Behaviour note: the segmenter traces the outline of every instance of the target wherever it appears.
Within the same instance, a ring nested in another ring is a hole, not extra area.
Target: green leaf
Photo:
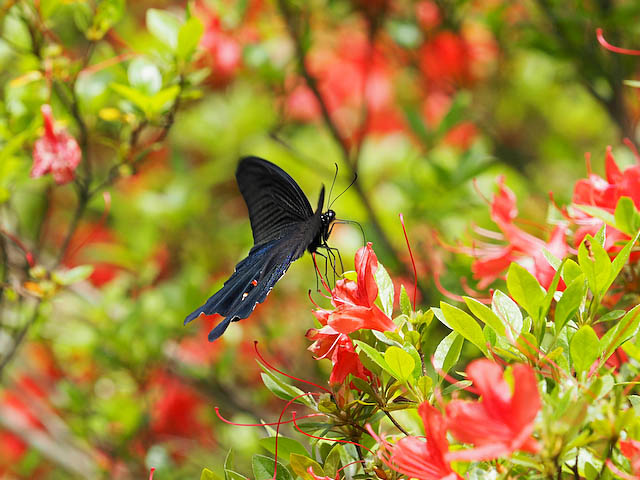
[[[504,325],[507,332],[516,340],[522,331],[523,327],[523,319],[522,314],[517,304],[508,296],[498,289],[494,293],[492,300],[492,310],[500,319]]]
[[[444,325],[451,330],[453,330],[452,326],[450,324],[445,317],[445,316],[441,309],[436,307],[431,307],[430,309],[438,320]]]
[[[542,250],[543,255],[550,265],[557,271],[559,270],[563,260],[557,257],[551,252],[545,248],[543,246],[543,252]]]
[[[125,0],[101,0],[98,4],[95,15],[93,15],[93,21],[91,26],[86,32],[87,39],[94,41],[100,40],[112,26],[120,20],[124,14],[125,4]]]
[[[382,309],[387,316],[391,317],[393,314],[394,292],[394,286],[391,278],[383,265],[379,263],[375,275],[375,280],[378,287],[378,297],[381,303]]]
[[[629,86],[635,88],[640,88],[640,81],[638,80],[634,80],[627,79],[623,80],[623,82],[624,85]]]
[[[309,467],[312,467],[314,474],[321,477],[325,475],[324,471],[319,464],[307,456],[298,455],[293,452],[290,456],[290,465],[295,474],[302,478],[304,480],[313,480],[313,478],[307,471]]]
[[[583,274],[583,273],[580,267],[576,262],[571,259],[566,259],[564,266],[562,269],[562,277],[566,285],[568,285],[574,281],[577,277]]]
[[[362,379],[354,376],[351,380],[356,388],[369,395],[372,397],[376,397],[376,393],[372,386],[369,382]],[[364,366],[370,370],[373,370],[364,362],[363,361]],[[364,357],[367,358],[369,357]]]
[[[169,108],[172,103],[173,103],[180,92],[180,88],[178,85],[174,85],[161,90],[150,98],[150,112],[151,116],[163,113],[163,112]]]
[[[596,241],[600,244],[600,246],[604,247],[606,243],[606,229],[605,225],[602,225],[600,229],[596,232],[593,238]]]
[[[180,28],[180,21],[177,17],[165,11],[151,8],[147,10],[146,17],[146,24],[148,29],[155,38],[169,47],[175,52],[178,45],[178,36]]]
[[[415,362],[412,356],[401,348],[395,346],[391,346],[385,351],[384,358],[387,364],[393,373],[393,376],[402,382],[406,382],[410,377],[411,379],[415,366]]]
[[[410,318],[413,311],[412,304],[410,300],[407,292],[404,286],[405,285],[401,285],[400,300],[399,302],[402,314],[406,315]]]
[[[463,297],[468,308],[474,315],[492,329],[499,335],[504,338],[506,338],[506,331],[501,319],[488,307],[475,299],[471,297]]]
[[[343,449],[342,445],[340,443],[336,443],[329,453],[327,455],[324,462],[323,468],[325,475],[331,478],[335,478],[340,467],[342,463],[341,460],[341,453]]]
[[[627,313],[626,312],[625,310],[612,310],[599,317],[597,320],[597,323],[605,323],[611,321],[617,320]]]
[[[601,220],[605,223],[611,226],[615,226],[615,220],[614,215],[609,212],[598,207],[588,205],[572,204],[572,206],[586,213],[590,216],[597,218]]]
[[[234,460],[234,456],[233,451],[231,448],[226,454],[223,466],[224,469],[230,469],[234,468],[234,463],[233,465]]]
[[[302,444],[301,444],[296,440],[280,435],[277,440],[278,446],[278,454],[283,458],[288,458],[291,453],[295,453],[301,455],[308,455],[308,453]],[[259,440],[259,445],[274,455],[275,453],[276,436],[269,436],[271,437],[266,437]]]
[[[150,97],[144,93],[127,85],[116,83],[114,82],[109,85],[111,89],[133,104],[148,117],[150,116],[151,108]]]
[[[591,236],[587,235],[580,245],[578,251],[578,258],[580,267],[586,277],[592,292],[598,297],[602,297],[608,288],[612,270],[612,264],[607,253],[601,245]]]
[[[268,480],[273,479],[273,475],[275,466],[275,461],[268,457],[258,454],[254,454],[252,458],[252,468],[254,476],[254,480]],[[276,480],[293,480],[293,478],[286,467],[279,462],[276,474]]]
[[[283,381],[267,370],[260,374],[266,388],[279,398],[286,400],[290,400],[293,398],[303,394],[304,392],[298,388]],[[308,396],[302,396],[295,401],[307,405],[313,404],[312,403]]]
[[[631,198],[627,197],[621,197],[618,201],[614,215],[616,228],[630,236],[635,236],[640,229],[640,213],[636,208]]]
[[[94,267],[93,265],[81,265],[65,271],[58,271],[53,273],[52,276],[53,280],[60,285],[70,285],[81,281],[86,279],[93,273]]]
[[[204,30],[204,26],[198,17],[192,16],[180,27],[178,34],[176,54],[178,58],[185,60],[189,59],[197,47]]]
[[[541,306],[545,296],[545,291],[540,285],[535,277],[523,267],[517,263],[513,262],[508,269],[507,278],[507,287],[510,294],[516,302],[524,308],[534,320],[539,320]]]
[[[571,319],[578,310],[586,295],[586,284],[584,275],[580,275],[566,288],[556,306],[554,319],[556,335],[558,334],[567,322],[567,321]]]
[[[454,331],[449,334],[440,342],[435,351],[433,362],[435,368],[446,373],[458,362],[464,341],[464,337],[463,337]]]
[[[422,360],[418,351],[415,346],[411,343],[403,343],[402,347],[404,351],[411,355],[414,361],[414,369],[412,375],[414,379],[419,378],[422,374]],[[418,332],[408,332],[407,341],[409,341],[410,334],[415,334],[416,339],[416,343],[419,343],[419,336]]]
[[[230,469],[224,469],[225,479],[226,480],[247,480],[247,478],[243,475]]]
[[[130,86],[139,91],[147,95],[153,95],[157,93],[162,86],[162,76],[157,66],[153,63],[144,57],[140,56],[132,60],[129,65],[127,70],[127,74]]]
[[[570,353],[573,366],[578,374],[588,371],[592,364],[598,359],[600,351],[600,342],[598,336],[590,325],[583,325],[573,336],[570,343]]]
[[[481,328],[474,318],[465,312],[442,301],[440,305],[443,314],[451,326],[453,330],[457,332],[477,347],[487,356],[489,355],[482,330]]]
[[[562,269],[564,265],[565,260],[562,260],[556,271],[543,300],[540,315],[543,319],[547,314],[555,295],[561,276]]]
[[[632,238],[618,253],[613,261],[611,265],[611,270],[607,288],[608,289],[609,287],[615,280],[624,266],[626,265],[632,249],[635,244],[640,236],[640,230],[634,234]]]
[[[217,476],[210,470],[206,468],[204,468],[201,473],[200,480],[217,480]]]
[[[246,480],[246,477],[234,471],[233,459],[234,459],[233,451],[230,449],[227,454],[225,458],[224,465],[224,470],[225,480]]]
[[[380,352],[366,343],[358,340],[352,341],[377,365],[391,375],[394,375],[391,369]]]
[[[628,312],[623,318],[619,320],[616,326],[607,331],[600,340],[602,347],[602,351],[604,354],[604,359],[607,359],[619,347],[625,342],[633,337],[637,332],[640,325],[640,305],[637,305]]]
[[[433,388],[433,379],[428,376],[422,376],[417,379],[416,385],[421,394],[423,399],[426,399],[431,392]],[[458,335],[461,340],[460,345],[462,345],[463,339]]]

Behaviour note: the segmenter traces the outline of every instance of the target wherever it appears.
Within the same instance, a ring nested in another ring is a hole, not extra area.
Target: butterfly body
[[[324,186],[321,191],[315,213],[306,197],[298,185],[286,172],[270,162],[257,157],[245,157],[239,163],[236,173],[236,177],[240,191],[247,205],[254,239],[254,244],[247,257],[237,264],[234,272],[221,288],[200,307],[186,317],[185,324],[203,314],[209,315],[218,314],[225,317],[209,334],[209,341],[213,341],[223,334],[230,322],[249,317],[258,303],[262,303],[277,281],[284,275],[291,263],[301,257],[306,250],[313,254],[319,247],[326,247],[332,223],[335,219],[335,212],[328,210],[322,214],[324,199]]]

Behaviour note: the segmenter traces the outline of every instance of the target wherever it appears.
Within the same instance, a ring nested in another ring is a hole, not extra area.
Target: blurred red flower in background
[[[214,88],[219,88],[228,85],[236,76],[242,65],[242,45],[239,39],[239,33],[230,31],[224,28],[219,15],[203,2],[199,0],[196,4],[198,14],[204,25],[204,30],[199,45],[205,53],[199,61],[199,66],[211,68],[211,72],[207,79],[210,86]],[[261,2],[251,1],[247,9],[247,18],[252,19],[261,8]]]
[[[93,266],[93,271],[89,278],[90,282],[96,287],[100,287],[111,281],[121,269],[121,267],[111,262],[101,259],[108,257],[103,253],[101,256],[101,250],[105,252],[116,243],[115,237],[111,230],[101,223],[88,223],[77,228],[68,246],[66,255],[63,259],[63,264],[70,268],[80,265],[89,264]]]
[[[471,401],[453,400],[447,405],[448,429],[455,438],[462,442],[477,445],[473,449],[450,452],[448,458],[452,460],[474,461],[489,460],[509,455],[516,450],[522,450],[534,453],[538,451],[540,447],[532,435],[535,419],[541,407],[541,402],[534,371],[529,365],[517,364],[512,367],[513,389],[503,377],[503,371],[500,366],[487,359],[480,359],[472,362],[467,368],[467,375],[481,395],[480,401]]]
[[[202,441],[212,440],[211,426],[202,419],[203,409],[207,409],[207,404],[204,398],[193,388],[185,384],[179,379],[165,372],[158,372],[153,375],[149,384],[149,389],[155,399],[150,409],[150,428],[154,434],[169,436],[179,436],[187,438],[196,438]]]
[[[469,45],[463,37],[451,31],[444,30],[437,33],[424,44],[419,52],[420,62],[420,68],[428,85],[432,88],[450,92],[458,86],[464,86],[470,84],[472,79],[471,68],[471,57]]]
[[[334,46],[327,48],[325,42],[318,42],[316,47],[308,54],[308,69],[317,81],[319,90],[330,114],[345,139],[353,140],[366,133],[388,133],[401,130],[405,127],[403,116],[396,105],[393,83],[392,67],[379,45],[371,45],[363,33],[351,30],[339,34],[337,43],[333,42]],[[320,106],[310,89],[298,79],[294,81],[285,103],[287,112],[292,119],[302,121],[311,121],[320,118],[321,114]],[[364,101],[367,111],[366,125],[361,125],[363,118],[362,111]]]
[[[74,172],[82,158],[82,153],[76,140],[63,128],[55,129],[51,106],[47,104],[42,104],[41,111],[44,122],[44,135],[34,142],[33,154],[33,163],[30,177],[37,178],[51,172],[56,184],[61,185],[70,182],[75,178]]]
[[[427,31],[436,27],[441,23],[441,15],[438,7],[434,1],[427,0],[417,2],[415,9],[417,21],[419,25],[423,30]]]
[[[422,438],[414,436],[406,436],[393,445],[369,430],[380,447],[378,455],[385,464],[394,470],[410,477],[422,480],[453,480],[462,478],[451,468],[448,458],[449,446],[446,436],[447,423],[440,412],[425,401],[418,408],[418,412],[423,422],[425,433],[426,441]]]

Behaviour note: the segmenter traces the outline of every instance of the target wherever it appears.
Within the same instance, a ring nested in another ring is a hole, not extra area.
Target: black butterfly
[[[254,243],[247,257],[237,264],[234,272],[221,289],[209,298],[206,303],[186,317],[185,324],[203,314],[209,315],[218,314],[225,317],[208,335],[209,341],[214,341],[223,334],[231,322],[246,318],[252,313],[258,303],[262,303],[277,281],[284,275],[291,263],[302,256],[306,250],[313,254],[319,247],[330,248],[326,243],[331,232],[330,228],[335,219],[335,212],[330,209],[322,213],[324,201],[324,185],[320,193],[317,209],[314,213],[309,202],[299,186],[285,171],[272,163],[257,157],[244,157],[239,163],[236,173],[237,182],[248,208]]]

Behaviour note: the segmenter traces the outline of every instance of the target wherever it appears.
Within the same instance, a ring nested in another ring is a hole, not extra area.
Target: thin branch
[[[0,328],[2,328],[3,323],[3,319],[2,312],[4,304],[3,302],[6,285],[8,284],[9,278],[9,266],[8,247],[7,242],[4,236],[0,234],[0,256],[2,268],[2,277],[0,280]]]
[[[296,59],[300,73],[320,106],[321,113],[324,123],[340,149],[343,162],[349,170],[352,177],[357,175],[358,157],[352,158],[347,142],[343,137],[332,118],[325,100],[319,89],[317,81],[309,71],[306,64],[306,55],[299,30],[300,16],[295,14],[289,7],[286,0],[278,0],[277,2],[294,47]],[[365,210],[381,244],[391,257],[394,264],[401,269],[402,273],[407,275],[411,273],[405,264],[400,259],[399,255],[381,224],[380,220],[360,182],[356,181],[353,186]],[[428,301],[430,294],[420,283],[419,288],[424,300]],[[360,148],[354,151],[359,156]]]
[[[386,409],[382,409],[383,413],[385,414],[398,430],[400,430],[405,436],[409,436],[409,434],[395,419]]]
[[[31,316],[19,331],[15,338],[11,347],[4,357],[0,362],[0,380],[2,375],[5,368],[11,361],[14,357],[23,341],[28,331],[38,318],[41,302],[41,300],[38,300],[34,308],[34,310]]]
[[[54,268],[58,266],[63,260],[67,251],[69,244],[86,209],[91,196],[86,190],[87,185],[79,185],[77,188],[77,194],[78,198],[76,207],[74,211],[73,216],[69,225],[61,247],[54,265]]]

